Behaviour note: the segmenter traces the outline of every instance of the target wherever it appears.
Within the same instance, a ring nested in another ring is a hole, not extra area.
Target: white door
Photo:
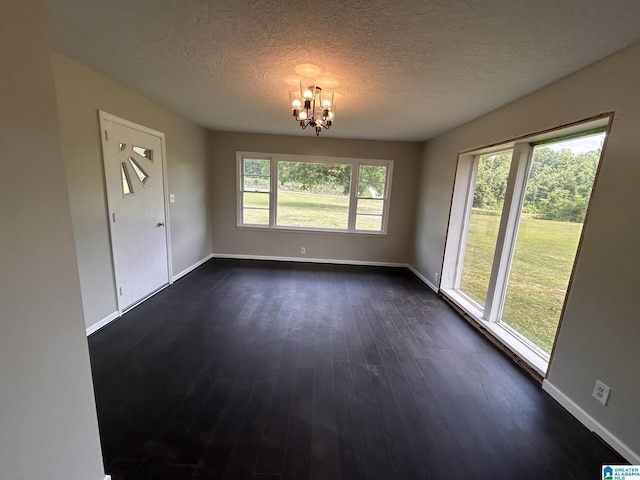
[[[165,199],[164,154],[164,134],[131,123],[100,111],[105,175],[108,201],[113,260],[119,311],[125,310],[169,283],[169,268],[167,222]]]

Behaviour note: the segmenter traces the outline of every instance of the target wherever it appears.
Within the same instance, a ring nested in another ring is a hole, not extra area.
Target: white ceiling
[[[218,130],[313,135],[311,129],[302,132],[290,115],[288,93],[300,77],[312,75],[322,87],[336,87],[336,124],[320,135],[329,137],[398,140],[424,140],[483,114],[550,83],[640,40],[640,1],[632,0],[326,0],[319,2],[275,0],[46,0],[54,49],[206,127]]]

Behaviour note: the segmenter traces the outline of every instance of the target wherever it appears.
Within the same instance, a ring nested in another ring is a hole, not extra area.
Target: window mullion
[[[532,147],[527,143],[515,144],[512,156],[512,161],[507,184],[502,214],[499,228],[487,295],[484,311],[484,319],[491,322],[498,322],[506,291],[507,281],[519,223],[519,219],[525,192],[528,172],[531,159]]]
[[[351,232],[355,231],[355,228],[357,212],[358,192],[359,180],[360,162],[351,162],[351,180],[349,200],[348,211],[348,231]]]
[[[272,156],[270,159],[270,181],[269,204],[269,226],[273,228],[276,226],[277,216],[276,205],[277,207],[277,197],[278,175],[278,160]]]
[[[390,195],[391,193],[389,187],[392,178],[393,172],[393,166],[390,161],[386,165],[386,172],[384,188],[384,198],[383,205],[381,226],[382,232],[387,233],[388,222],[390,203]]]
[[[237,180],[238,184],[236,189],[237,199],[237,225],[243,224],[244,200],[244,158],[239,154],[237,154],[237,160],[236,164],[237,172]]]

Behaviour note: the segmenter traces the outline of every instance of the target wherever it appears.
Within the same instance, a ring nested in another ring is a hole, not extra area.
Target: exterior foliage
[[[534,214],[537,218],[580,223],[584,220],[594,178],[599,160],[600,151],[592,151],[575,155],[569,149],[557,150],[541,146],[535,148],[534,155],[523,206],[523,213]],[[502,207],[511,157],[510,151],[500,154],[484,157],[478,166],[474,195],[473,208],[499,213]]]
[[[335,193],[345,195],[349,195],[351,180],[351,165],[345,165],[302,162],[284,162],[282,161],[278,163],[278,178],[281,188],[306,191],[313,193],[322,193],[326,194]]]

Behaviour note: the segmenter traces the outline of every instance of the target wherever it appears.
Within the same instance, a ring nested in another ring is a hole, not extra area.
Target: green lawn
[[[348,212],[349,196],[321,195],[280,191],[278,195],[277,216],[277,224],[281,226],[296,226],[324,228],[346,229],[348,225]]]
[[[580,235],[582,224],[534,219],[524,215],[520,224],[503,313],[502,320],[544,350],[550,352],[554,339]],[[472,214],[471,216],[465,261],[461,281],[461,290],[482,305],[485,298],[500,217],[484,215]]]
[[[348,226],[348,211],[349,197],[338,195],[326,195],[278,191],[277,222],[278,226],[290,226],[316,228],[339,229],[347,230]],[[268,195],[263,193],[244,192],[244,223],[268,224]],[[381,217],[374,215],[381,214],[379,203],[369,201],[370,205],[365,202],[361,203],[359,213],[372,214],[373,216],[365,216],[359,215],[357,219],[357,230],[380,230]]]

